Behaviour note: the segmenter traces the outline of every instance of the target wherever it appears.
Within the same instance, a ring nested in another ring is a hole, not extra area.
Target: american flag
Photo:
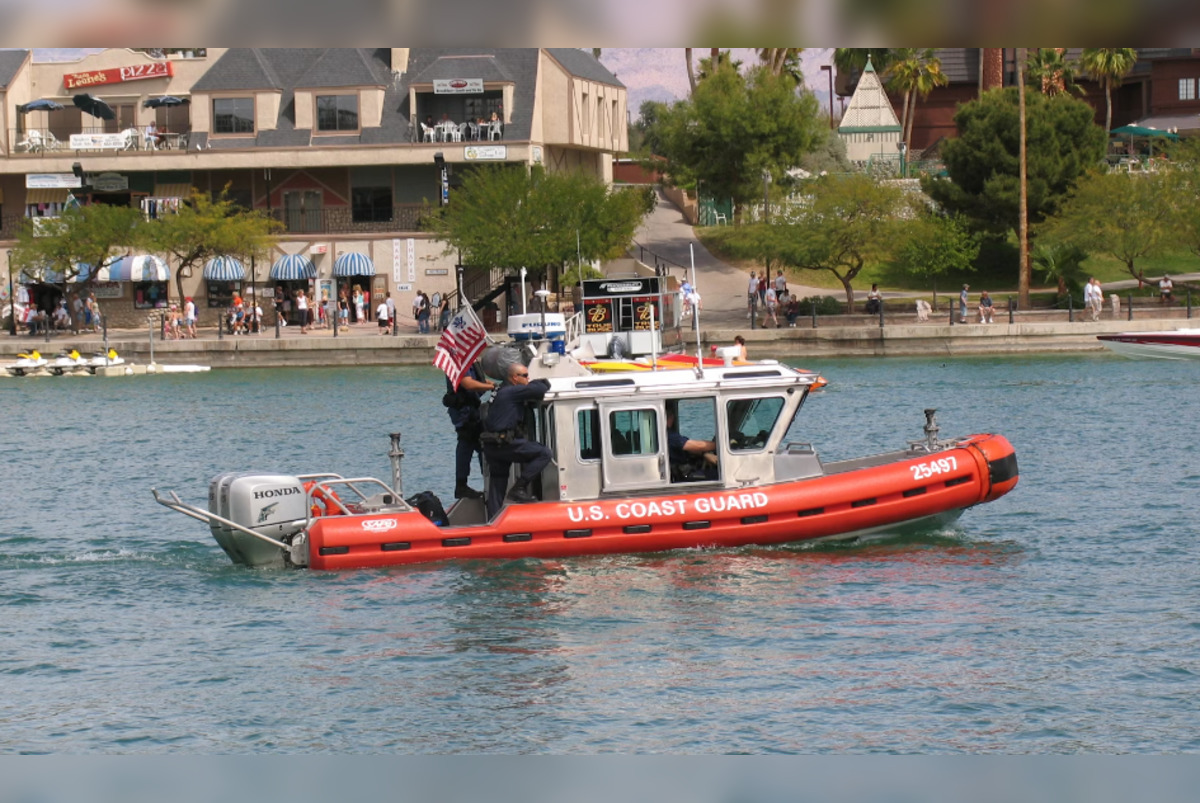
[[[433,364],[443,370],[457,391],[462,376],[487,344],[487,334],[484,327],[469,305],[464,305],[456,312],[443,332],[437,345]]]

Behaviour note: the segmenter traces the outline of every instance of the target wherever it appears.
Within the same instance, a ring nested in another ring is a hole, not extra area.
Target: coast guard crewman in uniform
[[[553,458],[550,449],[544,445],[527,439],[524,430],[524,411],[526,403],[541,401],[549,389],[549,381],[544,379],[530,381],[527,367],[517,361],[509,366],[507,381],[495,393],[486,418],[482,440],[491,478],[487,502],[488,516],[494,516],[502,507],[509,474],[513,463],[520,463],[522,467],[521,475],[506,496],[511,502],[525,503],[537,501],[529,489],[530,484]]]

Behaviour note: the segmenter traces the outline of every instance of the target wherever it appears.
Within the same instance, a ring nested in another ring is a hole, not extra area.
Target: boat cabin
[[[817,456],[807,443],[784,448],[783,441],[815,378],[780,364],[757,364],[750,366],[635,372],[611,375],[550,376],[551,388],[539,408],[529,410],[526,428],[531,437],[551,447],[553,457],[533,491],[542,501],[582,501],[606,498],[750,487],[823,473]],[[679,448],[670,447],[673,432],[692,440],[714,442],[716,466],[701,460],[687,460]]]

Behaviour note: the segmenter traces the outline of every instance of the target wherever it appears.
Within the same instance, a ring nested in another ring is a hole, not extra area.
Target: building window
[[[465,111],[465,117],[466,121],[490,120],[493,111],[503,120],[502,107],[502,96],[499,92],[493,97],[472,97],[466,98],[464,103]]]
[[[1196,100],[1196,82],[1194,78],[1179,79],[1179,100]]]
[[[390,187],[356,187],[352,189],[352,222],[390,222],[393,218],[392,192]]]
[[[213,100],[213,108],[214,134],[255,134],[254,115],[254,98],[218,98]]]
[[[331,95],[317,96],[316,100],[317,120],[317,130],[325,132],[330,131],[359,131],[358,95],[349,95]]]

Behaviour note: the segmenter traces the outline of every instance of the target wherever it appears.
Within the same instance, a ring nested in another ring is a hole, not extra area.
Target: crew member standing
[[[449,378],[446,379],[447,392],[443,400],[456,431],[457,439],[455,455],[455,498],[483,498],[483,493],[470,487],[469,480],[472,459],[476,453],[481,454],[480,438],[482,427],[479,411],[482,393],[495,390],[495,385],[486,379],[476,361],[461,377],[459,388],[456,392]]]
[[[544,379],[530,381],[527,367],[518,362],[509,366],[507,381],[495,394],[484,425],[484,432],[481,437],[488,462],[491,481],[487,501],[488,517],[494,516],[502,507],[509,474],[513,463],[520,463],[522,467],[521,476],[507,494],[507,499],[514,502],[525,503],[537,501],[530,491],[530,484],[553,458],[550,449],[544,445],[527,439],[524,427],[525,403],[541,401],[549,389],[549,381]]]

